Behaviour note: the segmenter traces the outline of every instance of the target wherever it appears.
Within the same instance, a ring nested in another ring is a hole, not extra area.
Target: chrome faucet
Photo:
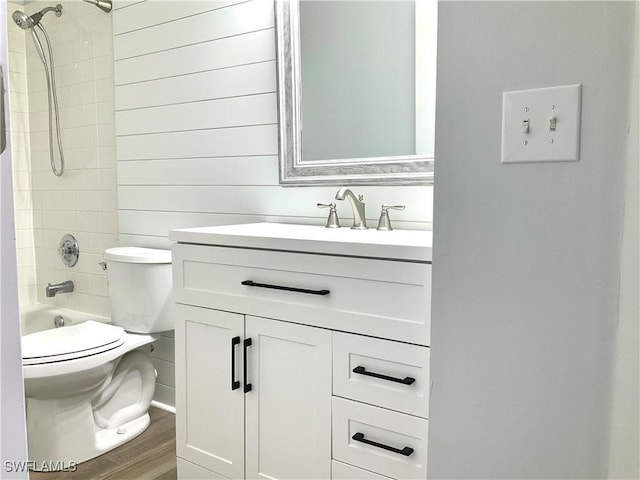
[[[74,289],[74,285],[72,281],[65,281],[57,284],[53,284],[49,283],[46,287],[46,297],[53,297],[59,293],[73,292]]]
[[[365,204],[363,200],[363,195],[355,196],[351,190],[345,187],[341,187],[336,194],[335,199],[342,200],[347,199],[351,205],[354,217],[354,222],[351,228],[361,230],[367,229],[365,214]]]

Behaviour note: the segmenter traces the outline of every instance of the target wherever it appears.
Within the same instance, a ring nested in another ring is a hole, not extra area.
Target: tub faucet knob
[[[64,264],[69,267],[73,267],[77,264],[80,252],[78,243],[76,239],[70,234],[64,235],[60,241],[58,249],[58,254]]]
[[[398,210],[400,211],[405,209],[405,205],[389,205],[383,204],[382,206],[381,213],[378,225],[377,230],[389,231],[393,230],[391,226],[390,218],[388,212],[389,209]]]
[[[327,204],[317,203],[317,208],[329,208],[329,214],[326,225],[326,228],[340,228],[339,220],[337,215],[336,204],[332,203]]]

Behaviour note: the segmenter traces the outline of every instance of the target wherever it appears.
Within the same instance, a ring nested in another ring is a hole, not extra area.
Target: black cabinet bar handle
[[[235,380],[235,372],[236,368],[235,363],[235,346],[240,343],[240,337],[236,336],[231,339],[231,390],[237,390],[240,386],[240,382],[237,380]]]
[[[248,357],[247,353],[248,347],[252,346],[252,339],[250,338],[245,339],[243,344],[244,346],[244,359],[243,372],[244,392],[246,393],[252,390],[252,384],[247,382],[248,375],[247,371],[248,363]]]
[[[293,292],[324,296],[329,294],[330,290],[325,289],[317,290],[313,290],[294,287],[283,286],[279,285],[267,284],[255,282],[251,280],[246,280],[241,282],[241,285],[280,290],[289,291]]]
[[[400,383],[406,385],[410,385],[415,382],[415,378],[411,377],[406,377],[402,379],[381,374],[366,371],[364,366],[358,366],[353,369],[354,373],[373,377],[382,379],[393,382]]]
[[[353,440],[367,444],[373,446],[405,456],[410,456],[414,451],[414,449],[407,447],[400,449],[383,444],[371,440],[365,439],[364,433],[356,432],[352,437]]]

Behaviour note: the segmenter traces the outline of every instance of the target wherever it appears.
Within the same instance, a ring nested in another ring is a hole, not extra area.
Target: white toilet
[[[94,458],[130,440],[145,430],[150,422],[148,410],[154,393],[156,374],[148,352],[139,348],[154,341],[158,337],[151,334],[174,329],[171,287],[171,251],[132,247],[119,247],[105,250],[113,325],[92,321],[38,332],[23,336],[23,368],[25,383],[29,459],[34,462],[35,470],[53,470],[52,466],[63,468]]]

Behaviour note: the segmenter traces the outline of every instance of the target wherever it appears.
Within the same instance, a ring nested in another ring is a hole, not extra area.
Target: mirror
[[[380,184],[391,185],[428,184],[433,182],[437,20],[437,0],[276,0],[277,69],[278,74],[280,185]]]

